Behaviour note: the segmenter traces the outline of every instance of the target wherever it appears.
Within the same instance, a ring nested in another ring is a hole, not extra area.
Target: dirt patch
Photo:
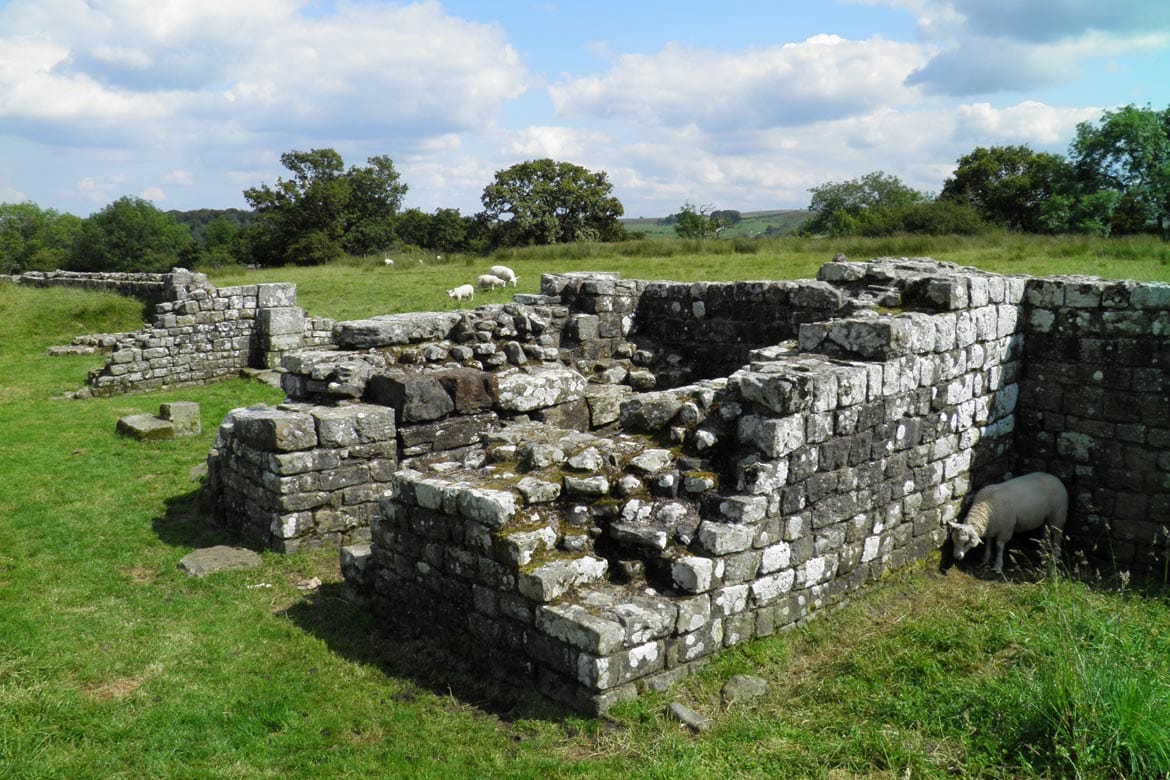
[[[82,692],[95,700],[104,702],[111,701],[120,701],[132,695],[145,681],[144,679],[125,677],[83,687]]]

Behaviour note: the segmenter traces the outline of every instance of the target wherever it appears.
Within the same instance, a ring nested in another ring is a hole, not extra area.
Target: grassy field
[[[385,268],[381,255],[347,260],[330,266],[326,274],[318,268],[289,267],[251,271],[236,269],[211,270],[210,279],[219,286],[272,281],[297,282],[299,303],[312,315],[349,319],[406,311],[455,309],[467,306],[446,297],[446,289],[471,282],[495,263],[510,265],[520,276],[517,288],[476,293],[474,303],[509,301],[513,292],[539,292],[541,274],[577,271],[609,271],[631,279],[668,279],[681,281],[813,278],[821,265],[840,251],[856,261],[882,257],[926,257],[1000,273],[1079,274],[1146,281],[1170,281],[1170,244],[1149,238],[1110,240],[1081,237],[1051,237],[998,234],[978,237],[902,237],[886,239],[811,239],[795,238],[692,240],[644,240],[611,245],[587,243],[496,251],[490,258],[448,254],[438,263],[432,255],[397,256],[395,268]]]
[[[789,632],[732,649],[669,692],[618,706],[606,719],[583,718],[522,692],[493,689],[416,638],[380,625],[339,598],[336,554],[265,555],[261,569],[191,580],[176,570],[177,560],[194,548],[233,540],[206,526],[195,511],[193,471],[205,458],[219,420],[233,407],[280,401],[280,393],[260,383],[236,379],[207,387],[110,399],[61,400],[101,358],[47,358],[44,349],[80,333],[134,329],[142,309],[138,303],[106,294],[31,290],[0,283],[0,658],[0,778],[677,777],[1165,777],[1170,771],[1170,610],[1165,598],[1113,583],[1023,575],[1001,580],[925,562],[891,576],[842,609]],[[215,282],[294,281],[309,312],[347,318],[421,307],[453,307],[441,291],[491,262],[457,260],[390,270],[359,260],[334,267],[216,275]],[[520,290],[535,290],[540,272],[606,267],[630,277],[721,278],[809,275],[833,247],[814,243],[748,254],[714,252],[658,258],[584,247],[562,260],[546,250],[502,256],[521,273]],[[116,418],[175,399],[201,403],[204,433],[187,439],[145,444],[115,435]],[[1105,264],[1133,278],[1170,278],[1164,248],[1137,256],[1090,246],[1064,259],[1066,271],[1090,273]],[[1033,247],[981,258],[973,247],[941,259],[1051,272],[1063,263],[1060,244],[1046,257]],[[764,698],[726,707],[719,694],[725,680],[740,672],[761,676],[771,684]],[[669,701],[681,701],[712,718],[703,734],[685,733],[664,714]],[[851,245],[843,250],[857,258],[874,249]],[[478,295],[475,300],[505,300],[510,292]]]

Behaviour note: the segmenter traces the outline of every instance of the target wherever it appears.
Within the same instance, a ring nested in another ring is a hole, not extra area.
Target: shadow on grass
[[[549,722],[560,722],[578,714],[541,696],[532,683],[502,680],[475,660],[476,642],[469,634],[463,652],[457,652],[434,636],[381,619],[346,598],[347,587],[342,583],[326,583],[308,597],[290,606],[283,614],[304,630],[321,639],[334,652],[351,661],[376,668],[389,677],[406,679],[437,696],[448,696],[507,722],[538,719]],[[394,697],[400,701],[410,701],[416,695],[403,691]]]
[[[165,499],[166,510],[163,516],[152,518],[152,529],[159,539],[166,544],[177,547],[203,548],[217,545],[246,546],[259,552],[260,548],[250,543],[241,543],[240,538],[227,529],[213,525],[201,516],[198,507],[199,488]]]

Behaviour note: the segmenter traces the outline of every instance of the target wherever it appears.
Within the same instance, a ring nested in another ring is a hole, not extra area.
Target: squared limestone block
[[[201,424],[200,407],[197,402],[181,402],[162,403],[160,407],[159,417],[163,420],[171,422],[176,436],[192,436],[201,434]]]
[[[116,430],[120,434],[130,436],[142,441],[169,439],[175,437],[175,428],[172,423],[148,414],[138,414],[120,418],[117,422]]]

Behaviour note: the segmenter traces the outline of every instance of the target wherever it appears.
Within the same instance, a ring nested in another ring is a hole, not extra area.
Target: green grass
[[[496,689],[413,636],[396,633],[341,600],[335,553],[264,554],[261,569],[191,580],[176,570],[178,560],[193,548],[232,540],[198,518],[191,470],[204,461],[218,422],[231,407],[280,401],[278,390],[239,379],[201,388],[107,399],[63,400],[101,357],[47,358],[45,348],[83,332],[135,330],[142,307],[118,296],[0,285],[0,697],[0,778],[659,777],[1156,777],[1170,774],[1170,614],[1165,599],[1063,579],[1038,583],[984,579],[928,561],[891,576],[846,607],[795,630],[731,649],[670,692],[619,705],[607,719],[582,718],[523,692]],[[441,290],[492,262],[458,260],[390,271],[359,259],[336,267],[237,273],[236,282],[293,281],[310,313],[360,317],[445,301]],[[656,258],[602,248],[577,248],[563,261],[551,249],[509,255],[525,290],[535,290],[539,271],[586,270],[601,262],[629,277],[733,278],[746,266],[756,278],[773,278],[831,255],[829,244],[791,242],[753,254],[724,252]],[[1020,268],[1059,267],[1078,272],[1099,261],[1134,270],[1133,278],[1166,277],[1165,250],[1152,246],[1053,243],[990,249],[983,259],[973,245],[952,248],[966,263],[1018,263]],[[147,444],[115,435],[116,418],[175,399],[201,403],[204,433],[193,438]],[[770,681],[767,696],[727,707],[718,694],[728,676],[752,673]],[[682,732],[663,712],[676,699],[708,715],[714,725],[700,736]],[[873,251],[873,245],[849,246],[848,254],[942,254],[936,251]],[[296,587],[314,576],[325,582],[316,592]]]

